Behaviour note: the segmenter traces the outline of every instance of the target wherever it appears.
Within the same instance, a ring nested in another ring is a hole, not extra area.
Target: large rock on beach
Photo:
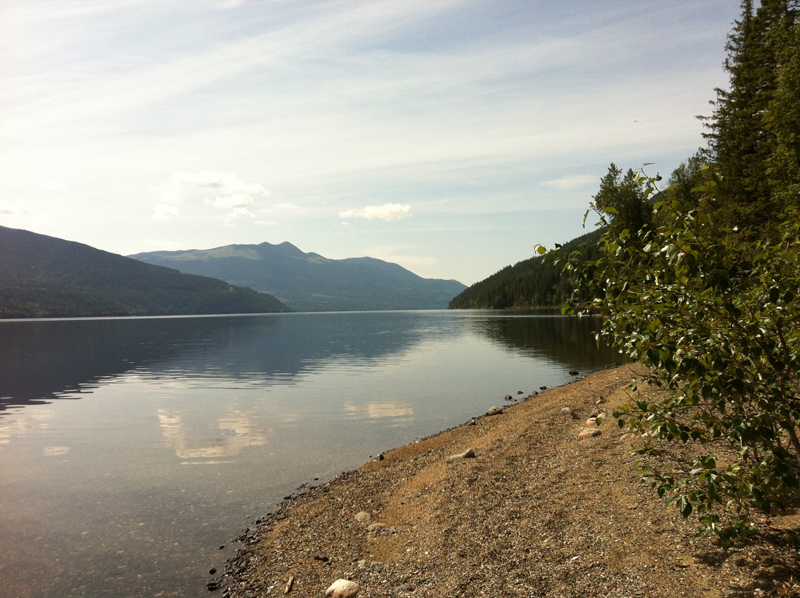
[[[327,590],[325,594],[326,598],[355,598],[361,592],[361,587],[355,582],[344,579],[339,579],[332,584]]]

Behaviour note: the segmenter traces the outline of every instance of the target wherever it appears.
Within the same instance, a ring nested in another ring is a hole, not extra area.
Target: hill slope
[[[248,289],[236,287],[220,280],[183,274],[173,269],[159,267],[76,243],[23,230],[0,227],[0,317],[54,317],[245,313],[292,311],[271,296]]]
[[[425,279],[395,264],[368,257],[332,260],[315,253],[304,253],[289,242],[279,244],[233,245],[206,250],[146,252],[129,256],[147,263],[176,268],[183,272],[220,278],[233,284],[246,286],[275,295],[294,309],[302,311],[338,311],[400,309],[444,309],[455,294],[467,287],[461,283],[453,280]]]
[[[525,308],[560,306],[573,290],[569,280],[561,276],[562,264],[554,264],[554,259],[537,256],[504,268],[493,275],[469,287],[452,300],[449,307],[453,309],[492,309]],[[593,260],[599,257],[598,243],[604,231],[595,230],[570,241],[557,250],[560,255],[567,255],[573,251],[581,251],[585,259]]]

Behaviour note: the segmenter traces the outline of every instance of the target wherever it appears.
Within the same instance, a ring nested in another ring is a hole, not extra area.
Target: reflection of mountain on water
[[[536,316],[510,315],[506,317],[473,318],[470,322],[474,330],[507,348],[531,357],[548,359],[562,364],[571,369],[584,370],[593,370],[615,361],[624,362],[624,357],[614,350],[603,345],[598,351],[594,335],[601,327],[601,320],[595,317],[573,318],[558,315]]]
[[[234,380],[238,383],[266,385],[294,382],[298,376],[318,369],[331,362],[370,363],[403,353],[420,342],[479,333],[510,349],[532,357],[545,358],[583,371],[620,359],[608,350],[598,352],[591,334],[600,324],[593,318],[578,320],[559,317],[517,317],[504,315],[443,312],[352,312],[344,313],[290,314],[232,317],[33,321],[0,322],[0,411],[10,405],[31,404],[78,393],[108,379],[131,373],[142,377],[162,378]]]
[[[90,388],[102,380],[132,372],[146,376],[214,377],[245,378],[263,383],[291,381],[301,371],[312,369],[325,360],[344,356],[352,360],[372,360],[403,351],[427,334],[425,328],[418,326],[418,319],[402,313],[349,313],[345,314],[297,314],[237,317],[30,321],[0,322],[0,412],[7,406],[39,403]]]

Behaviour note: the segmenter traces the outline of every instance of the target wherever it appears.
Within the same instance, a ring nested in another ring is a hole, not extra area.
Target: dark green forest
[[[562,276],[563,264],[559,264],[550,256],[538,255],[513,265],[508,266],[486,279],[471,286],[452,299],[449,305],[450,309],[502,309],[515,308],[519,309],[560,306],[570,297],[573,291],[572,281],[566,276]],[[557,249],[557,253],[561,258],[575,251],[579,251],[590,259],[599,258],[599,243],[602,231],[596,230],[570,241]]]
[[[22,230],[0,227],[0,318],[172,315],[283,312],[291,310],[272,296],[207,277],[183,274],[173,269],[155,266],[80,244]]]

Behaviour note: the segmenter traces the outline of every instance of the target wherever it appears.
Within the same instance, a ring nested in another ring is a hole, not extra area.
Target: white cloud
[[[411,206],[407,204],[403,205],[399,204],[389,203],[382,206],[368,206],[360,210],[350,210],[338,213],[340,218],[354,218],[359,217],[374,221],[395,221],[412,216]]]
[[[224,197],[218,197],[211,203],[216,207],[231,209],[237,209],[242,208],[245,206],[251,206],[254,204],[254,200],[252,196],[242,193],[236,193],[232,195]]]
[[[156,220],[165,220],[177,217],[179,215],[179,211],[178,207],[174,205],[161,203],[156,206],[153,213],[152,218]]]
[[[543,184],[558,190],[566,190],[584,187],[591,185],[598,184],[599,179],[600,178],[594,175],[574,175],[544,182]]]
[[[201,189],[207,188],[220,190],[225,194],[243,193],[249,195],[257,195],[266,197],[269,193],[264,187],[257,183],[245,183],[234,175],[229,173],[216,171],[205,171],[194,173],[187,173],[178,171],[173,174],[170,180],[170,188],[180,191],[185,191],[192,188]]]
[[[246,183],[231,173],[216,171],[184,172],[176,171],[170,178],[168,183],[157,188],[159,192],[159,203],[154,210],[153,218],[159,220],[179,217],[178,206],[186,199],[195,201],[202,198],[204,203],[213,207],[230,210],[223,221],[226,225],[232,225],[233,221],[240,218],[254,218],[254,214],[247,208],[256,205],[255,197],[266,197],[270,193],[261,185],[254,182]],[[203,196],[212,193],[220,194],[213,198]]]

